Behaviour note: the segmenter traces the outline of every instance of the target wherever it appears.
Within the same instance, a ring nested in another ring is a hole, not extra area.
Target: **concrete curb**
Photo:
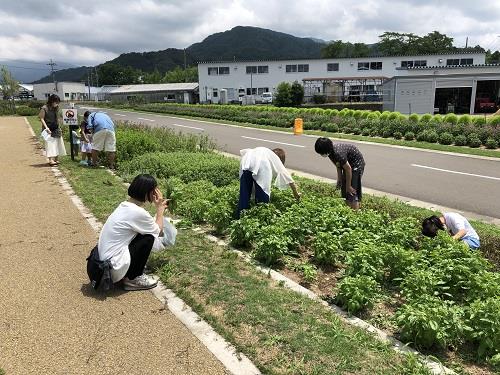
[[[201,228],[195,228],[194,230],[205,235],[207,239],[236,253],[247,262],[253,265],[256,269],[265,274],[270,276],[274,280],[278,282],[282,282],[284,286],[315,301],[320,303],[325,306],[330,308],[345,322],[356,327],[363,329],[373,334],[382,341],[391,345],[393,350],[399,353],[406,354],[413,354],[419,357],[424,365],[434,374],[456,374],[454,371],[435,361],[429,359],[419,352],[409,347],[392,336],[377,328],[365,321],[349,314],[337,305],[331,304],[323,300],[315,293],[283,275],[270,268],[264,267],[255,261],[246,254],[238,250],[231,247],[229,243],[215,236],[209,234]]]
[[[243,353],[238,353],[236,349],[221,336],[214,331],[212,327],[198,316],[183,300],[176,296],[174,292],[166,287],[159,280],[158,285],[151,291],[154,296],[168,307],[172,314],[180,320],[194,336],[198,338],[207,348],[224,366],[231,374],[238,375],[258,375],[262,373],[257,368]],[[102,227],[102,223],[99,222],[76,194],[60,170],[56,167],[50,167],[58,182],[82,215],[88,222],[93,229],[98,233]],[[32,136],[37,138],[27,119],[24,118],[27,126]]]

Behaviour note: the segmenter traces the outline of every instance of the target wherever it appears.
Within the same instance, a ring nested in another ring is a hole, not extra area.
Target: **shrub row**
[[[498,147],[500,143],[500,116],[493,116],[488,119],[466,115],[458,116],[454,114],[443,115],[415,115],[406,116],[396,112],[385,112],[344,109],[340,111],[335,109],[305,108],[281,108],[269,106],[197,105],[156,103],[132,106],[140,110],[163,113],[200,117],[261,125],[268,125],[278,127],[292,127],[295,118],[300,117],[304,119],[304,129],[309,130],[319,130],[331,132],[380,137],[420,141],[450,145],[477,147],[482,146],[493,149]]]

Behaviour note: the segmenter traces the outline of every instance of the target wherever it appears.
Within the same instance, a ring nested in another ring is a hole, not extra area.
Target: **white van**
[[[271,104],[273,101],[273,94],[270,92],[264,92],[261,97],[263,98],[261,99],[263,104]]]

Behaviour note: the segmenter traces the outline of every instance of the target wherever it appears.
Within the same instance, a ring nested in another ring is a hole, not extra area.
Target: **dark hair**
[[[49,108],[51,107],[53,103],[60,103],[60,99],[58,95],[54,94],[51,94],[48,96],[47,105]]]
[[[279,148],[276,148],[272,150],[280,159],[284,166],[285,163],[286,157],[285,151],[283,149]]]
[[[430,237],[432,238],[436,236],[439,229],[443,230],[444,226],[440,219],[436,216],[434,215],[432,216],[427,218],[423,220],[422,225],[422,234],[425,236]]]
[[[83,114],[84,118],[88,118],[88,116],[89,116],[91,112],[87,110],[84,114],[84,116]]]
[[[157,182],[153,176],[146,174],[141,174],[136,176],[130,185],[128,189],[128,195],[132,198],[142,202],[144,202],[147,200],[151,202],[151,193],[155,190],[158,185]]]
[[[315,145],[315,152],[321,155],[326,155],[330,154],[333,150],[333,143],[330,139],[325,137],[321,137],[316,140]]]

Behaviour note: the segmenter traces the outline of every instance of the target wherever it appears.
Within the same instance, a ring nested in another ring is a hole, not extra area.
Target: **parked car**
[[[475,112],[495,112],[497,108],[495,102],[488,97],[477,97],[475,101]]]
[[[262,104],[271,104],[273,101],[273,94],[270,92],[264,92],[261,96],[261,100]]]

